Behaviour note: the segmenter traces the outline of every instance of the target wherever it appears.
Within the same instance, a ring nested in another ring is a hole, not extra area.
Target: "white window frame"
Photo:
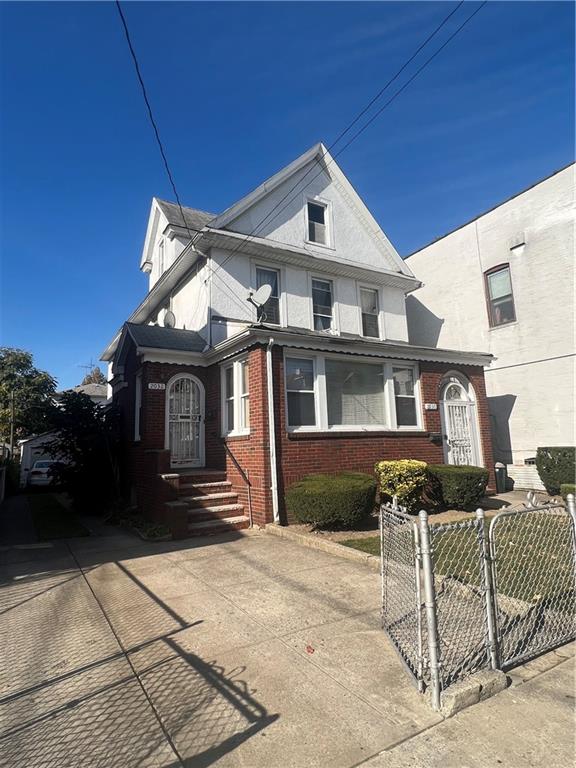
[[[399,431],[423,431],[423,425],[421,391],[419,368],[417,363],[398,360],[387,362],[386,381],[388,386],[389,408],[391,419],[392,429]],[[415,406],[416,412],[416,425],[398,425],[397,420],[394,386],[393,373],[392,368],[404,368],[411,369],[413,373]]]
[[[309,359],[313,360],[314,383],[315,425],[291,426],[288,421],[288,393],[285,374],[283,383],[286,424],[288,433],[327,432],[377,432],[400,431],[410,432],[423,431],[423,422],[419,367],[417,363],[402,361],[386,361],[373,358],[354,356],[355,361],[380,367],[384,376],[384,416],[386,423],[381,425],[328,425],[326,378],[325,363],[326,359],[345,360],[344,355],[333,353],[320,353],[294,348],[284,348],[284,371],[286,371],[286,359]],[[417,426],[397,426],[394,386],[392,375],[393,368],[409,368],[413,370]]]
[[[235,421],[243,422],[243,417],[242,400],[247,398],[250,406],[250,386],[246,394],[242,394],[242,364],[249,364],[249,358],[245,356],[226,363],[220,366],[221,386],[221,436],[226,437],[250,434],[250,426],[241,423],[234,428],[229,428],[228,422],[226,388],[226,371],[231,369],[233,373],[232,381],[233,385],[233,408]]]
[[[141,439],[141,424],[140,422],[141,418],[142,396],[142,372],[136,373],[135,384],[135,397],[134,406],[135,410],[134,415],[134,441],[138,443]]]
[[[158,243],[158,276],[161,277],[164,271],[166,254],[166,246],[165,239],[163,236]]]
[[[309,300],[310,322],[310,329],[314,331],[314,311],[312,289],[314,280],[322,281],[331,285],[332,303],[332,324],[330,329],[323,331],[315,331],[319,333],[332,334],[339,334],[339,315],[337,295],[336,290],[337,282],[334,278],[321,274],[308,272],[308,290]]]
[[[286,318],[286,292],[284,287],[286,283],[285,276],[285,269],[276,263],[268,262],[258,259],[251,262],[251,282],[255,291],[257,283],[257,269],[263,269],[276,272],[278,274],[279,296],[279,316],[280,323],[278,327],[286,327],[287,323]],[[272,325],[276,325],[273,323],[266,323]]]
[[[304,230],[305,234],[304,241],[307,245],[314,247],[332,250],[335,250],[334,242],[333,229],[332,202],[318,196],[303,195]],[[308,202],[325,208],[325,221],[326,243],[321,243],[309,239],[309,231]]]
[[[367,339],[376,339],[381,340],[384,338],[383,331],[384,322],[383,324],[382,292],[379,287],[376,288],[372,285],[357,283],[358,318],[359,328],[359,335]],[[377,316],[378,336],[365,336],[363,332],[362,309],[361,294],[362,290],[366,290],[375,291],[377,295],[378,311]]]

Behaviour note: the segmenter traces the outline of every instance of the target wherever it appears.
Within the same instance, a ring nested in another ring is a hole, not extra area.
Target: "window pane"
[[[287,392],[288,410],[288,422],[290,426],[315,426],[315,417],[314,394],[305,392]]]
[[[328,419],[329,426],[342,425],[385,425],[384,396],[384,377],[382,367],[378,365],[331,360],[327,359],[325,363]]]
[[[515,321],[515,314],[513,298],[509,296],[502,299],[498,299],[492,302],[491,307],[492,325],[498,325]]]
[[[313,392],[314,386],[314,374],[313,361],[309,359],[297,359],[291,358],[286,360],[286,386],[287,390],[305,390]]]
[[[233,367],[231,366],[225,370],[225,397],[228,398],[233,397]]]
[[[488,275],[488,282],[490,298],[495,299],[510,295],[512,294],[509,268],[507,267],[499,271]]]
[[[416,405],[415,398],[411,397],[396,397],[396,410],[397,426],[417,426],[416,409]]]
[[[245,361],[241,363],[241,394],[247,394],[249,390],[249,367],[248,362]]]
[[[378,318],[377,315],[368,314],[362,313],[362,332],[364,336],[371,337],[379,338]]]
[[[242,413],[242,426],[247,429],[250,425],[249,416],[249,397],[242,397],[241,403]]]
[[[362,312],[373,314],[378,314],[378,294],[376,290],[366,289],[361,289],[360,296],[361,294],[361,304]]]
[[[226,423],[227,431],[234,431],[234,401],[235,400],[231,399],[226,401]]]
[[[314,330],[323,331],[330,330],[332,325],[331,317],[320,315],[314,315]]]
[[[261,268],[257,268],[256,273],[256,288],[258,289],[264,285],[270,285],[272,290],[271,296],[277,298],[279,297],[279,288],[278,271]]]
[[[413,370],[408,368],[393,368],[394,390],[396,396],[414,396],[414,389]]]
[[[308,205],[308,218],[309,222],[314,222],[323,225],[325,224],[325,206],[309,202]]]

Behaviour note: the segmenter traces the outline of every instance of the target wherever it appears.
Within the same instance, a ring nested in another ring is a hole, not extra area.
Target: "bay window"
[[[417,366],[414,364],[372,360],[368,361],[348,356],[328,354],[301,353],[293,358],[288,353],[285,358],[285,385],[288,429],[298,431],[359,431],[420,428],[420,409]]]
[[[247,434],[249,430],[249,364],[247,359],[232,362],[221,369],[222,413],[222,431],[224,435],[235,434]]]

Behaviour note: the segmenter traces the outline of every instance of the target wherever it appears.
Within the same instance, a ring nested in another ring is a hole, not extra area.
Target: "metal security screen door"
[[[204,462],[204,413],[203,392],[198,382],[190,377],[180,377],[172,382],[169,387],[167,399],[167,446],[171,451],[171,467],[185,467],[202,466]]]
[[[446,387],[442,403],[442,410],[445,438],[445,450],[448,463],[455,465],[474,465],[478,463],[473,422],[473,404],[468,398],[462,386],[458,383],[451,383]]]

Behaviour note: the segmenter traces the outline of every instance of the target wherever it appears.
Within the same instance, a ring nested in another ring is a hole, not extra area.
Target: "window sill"
[[[316,430],[312,429],[306,430],[287,430],[287,436],[289,440],[302,440],[352,438],[378,438],[385,437],[389,438],[400,437],[424,437],[430,434],[427,430],[416,428],[402,428],[394,429],[387,428],[383,429],[349,430],[346,429],[326,430]]]
[[[246,430],[244,431],[230,432],[222,435],[223,440],[236,440],[244,438],[250,438],[250,430]]]
[[[336,249],[332,246],[330,245],[317,242],[308,240],[305,240],[304,243],[309,246],[331,251],[335,252]]]
[[[497,331],[504,328],[508,328],[513,326],[517,326],[519,324],[517,320],[510,322],[488,327],[488,331],[490,332]]]

